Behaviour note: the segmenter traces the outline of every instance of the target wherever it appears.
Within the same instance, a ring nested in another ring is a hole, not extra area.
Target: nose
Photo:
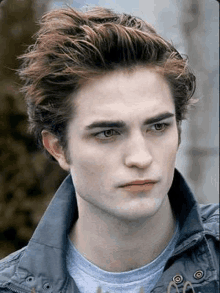
[[[152,153],[151,155],[150,148],[146,139],[142,135],[138,135],[134,137],[127,143],[126,148],[126,150],[124,160],[126,166],[130,168],[135,167],[140,169],[144,169],[150,166],[153,160]]]

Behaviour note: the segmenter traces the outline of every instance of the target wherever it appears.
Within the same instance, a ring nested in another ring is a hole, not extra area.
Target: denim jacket
[[[66,250],[68,235],[71,228],[78,217],[77,206],[74,188],[70,174],[64,181],[56,193],[40,222],[27,246],[0,261],[0,293],[11,293],[74,293],[79,292],[75,283],[68,273],[66,266]],[[179,221],[180,229],[180,235],[173,254],[168,260],[165,266],[162,276],[154,288],[150,293],[183,292],[210,293],[219,292],[219,219],[218,204],[199,205],[196,201],[185,181],[179,172],[175,169],[174,179],[169,192],[169,197],[172,208]]]

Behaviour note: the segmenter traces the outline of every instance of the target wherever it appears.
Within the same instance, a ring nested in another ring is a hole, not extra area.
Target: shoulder
[[[210,234],[218,238],[219,240],[219,204],[199,204],[200,213],[206,234]]]
[[[200,209],[202,218],[205,220],[215,219],[216,216],[218,219],[219,213],[219,204],[215,203],[217,204],[199,204]]]
[[[20,257],[22,256],[25,251],[26,247],[23,247],[23,248],[12,253],[4,258],[0,260],[0,270],[6,266],[16,262],[19,261]]]
[[[0,292],[3,292],[1,288],[1,285],[5,282],[9,280],[14,274],[18,263],[22,255],[24,254],[26,247],[23,248],[15,252],[0,260]]]

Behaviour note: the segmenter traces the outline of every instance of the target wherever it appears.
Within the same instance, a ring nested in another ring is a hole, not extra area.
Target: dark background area
[[[28,134],[28,128],[25,101],[19,92],[20,86],[20,82],[15,71],[19,66],[18,56],[22,54],[29,44],[33,43],[32,35],[38,30],[36,21],[43,13],[47,8],[48,1],[44,1],[44,4],[39,5],[39,1],[35,1],[25,0],[21,1],[11,0],[2,0],[0,6],[0,115],[0,160],[1,164],[0,177],[0,258],[26,245],[55,191],[66,175],[56,163],[50,162],[42,152],[38,149],[32,136]]]

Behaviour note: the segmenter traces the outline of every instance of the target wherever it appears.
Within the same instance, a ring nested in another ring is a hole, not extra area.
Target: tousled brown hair
[[[118,14],[109,9],[98,7],[82,12],[77,11],[72,8],[53,10],[44,15],[40,24],[40,29],[36,36],[36,41],[21,58],[24,62],[18,74],[26,82],[22,89],[25,94],[28,110],[30,129],[35,135],[41,147],[42,145],[41,130],[47,130],[56,136],[64,150],[67,151],[67,124],[74,114],[74,105],[73,101],[74,93],[90,79],[121,69],[129,70],[138,66],[153,67],[165,77],[170,86],[174,100],[176,113],[176,118],[180,134],[180,123],[185,118],[189,105],[195,101],[192,97],[195,89],[195,77],[189,68],[187,58],[183,58],[173,46],[156,33],[155,29],[146,22],[136,17],[126,14]]]

